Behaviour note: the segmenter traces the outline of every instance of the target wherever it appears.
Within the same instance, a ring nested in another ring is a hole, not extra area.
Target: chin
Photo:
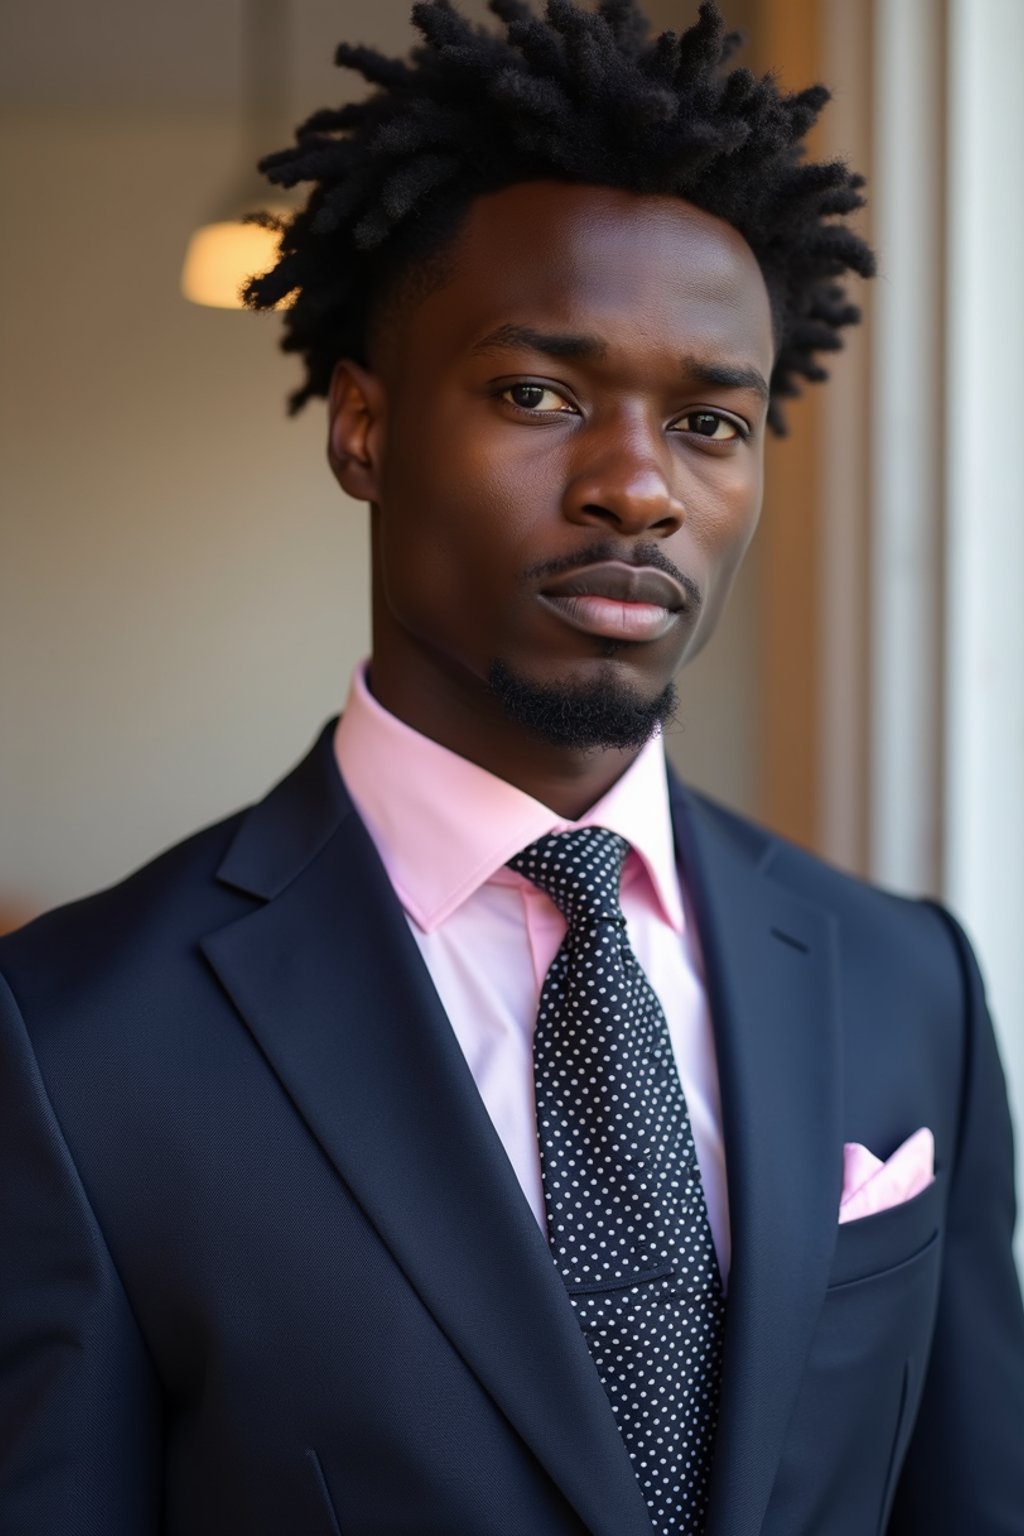
[[[490,692],[508,716],[535,737],[551,745],[582,751],[639,749],[674,717],[678,699],[673,682],[642,687],[631,672],[615,663],[625,648],[621,642],[611,642],[599,668],[586,668],[588,675],[539,680],[526,674],[504,659],[495,659],[490,666],[487,679]]]

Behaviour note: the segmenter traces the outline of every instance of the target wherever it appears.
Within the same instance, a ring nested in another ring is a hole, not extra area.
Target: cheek
[[[476,630],[493,628],[531,559],[532,501],[524,486],[525,465],[511,465],[485,430],[456,430],[441,411],[397,424],[392,440],[402,444],[402,452],[385,460],[380,485],[378,546],[387,600],[394,615],[412,628],[441,628],[455,634],[468,627]]]
[[[709,473],[689,488],[687,524],[694,543],[706,554],[712,575],[716,570],[736,569],[756,529],[761,507],[763,474],[760,451],[717,462],[714,473]]]
[[[762,502],[762,467],[759,455],[718,466],[723,470],[712,485],[704,485],[701,494],[692,493],[687,531],[693,545],[702,555],[705,599],[701,628],[706,629],[716,622],[737,572],[757,527]]]
[[[411,409],[400,400],[390,438],[401,445],[401,452],[389,456],[381,489],[382,509],[401,506],[405,520],[419,509],[413,537],[451,558],[480,559],[487,553],[527,546],[538,520],[544,517],[553,494],[557,505],[557,481],[549,455],[539,452],[536,434],[510,432],[508,424],[497,420],[488,403],[457,389],[437,397],[429,410]]]

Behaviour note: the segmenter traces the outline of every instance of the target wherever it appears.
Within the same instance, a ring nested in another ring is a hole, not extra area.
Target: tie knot
[[[537,840],[508,861],[508,866],[523,875],[549,896],[571,926],[624,921],[619,900],[620,880],[629,845],[624,838],[606,828],[592,827],[566,833],[550,834]]]

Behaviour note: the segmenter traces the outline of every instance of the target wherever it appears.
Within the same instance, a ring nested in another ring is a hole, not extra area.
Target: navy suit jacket
[[[373,846],[336,771],[328,729],[305,761],[258,806],[179,845],[118,887],[45,917],[0,944],[0,1532],[14,1536],[650,1536],[639,1488],[561,1282],[482,1103]],[[708,1536],[1007,1536],[1024,1534],[1024,1320],[1009,1248],[1013,1211],[1010,1128],[1004,1088],[976,965],[959,928],[937,907],[882,895],[674,784],[672,815],[704,951],[721,1080],[733,1240],[723,1386]],[[938,1176],[931,1188],[899,1208],[839,1227],[843,1142],[859,1141],[884,1158],[921,1125],[935,1131]]]

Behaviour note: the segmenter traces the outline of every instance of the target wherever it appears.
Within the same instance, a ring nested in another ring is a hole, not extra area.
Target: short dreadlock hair
[[[260,170],[275,184],[315,183],[304,208],[286,222],[255,216],[281,231],[279,258],[272,270],[249,280],[242,295],[250,308],[267,309],[292,295],[281,346],[305,359],[306,380],[288,399],[291,414],[328,389],[335,362],[346,355],[365,364],[375,319],[405,285],[431,283],[472,202],[483,194],[529,180],[556,180],[679,196],[733,226],[743,235],[759,263],[771,301],[776,344],[768,421],[777,433],[785,430],[779,401],[800,393],[799,381],[828,377],[815,355],[842,347],[840,330],[861,318],[838,280],[848,271],[872,276],[874,259],[863,239],[836,218],[863,206],[863,180],[840,161],[806,163],[802,142],[830,95],[822,85],[785,95],[770,75],[759,79],[745,68],[724,69],[741,39],[726,29],[715,0],[702,0],[697,22],[679,36],[670,31],[655,37],[635,0],[601,0],[592,11],[565,0],[548,0],[543,20],[522,0],[488,0],[489,9],[505,26],[505,36],[468,22],[447,0],[419,0],[411,14],[423,40],[404,61],[347,42],[337,48],[336,64],[356,71],[377,88],[366,100],[316,112],[296,130],[296,144],[261,159]]]

